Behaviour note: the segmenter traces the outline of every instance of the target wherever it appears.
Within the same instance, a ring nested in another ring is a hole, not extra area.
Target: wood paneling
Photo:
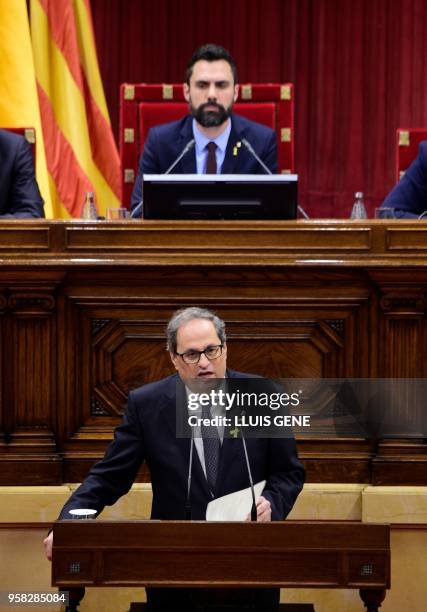
[[[124,409],[128,390],[173,372],[165,347],[164,330],[171,313],[181,306],[200,305],[215,309],[227,323],[230,368],[274,377],[313,378],[426,377],[427,234],[422,223],[369,221],[357,222],[331,221],[273,222],[71,222],[65,221],[0,222],[0,235],[7,234],[0,252],[0,484],[48,484],[81,480],[92,463],[101,456]],[[310,480],[328,482],[373,482],[379,484],[427,484],[427,446],[422,436],[390,440],[367,440],[356,438],[299,436],[298,445]],[[403,404],[392,409],[409,416],[413,406]],[[149,478],[147,471],[141,470],[141,479]]]

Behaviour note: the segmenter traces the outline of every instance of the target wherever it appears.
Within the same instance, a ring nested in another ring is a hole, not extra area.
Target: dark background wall
[[[237,59],[241,82],[294,82],[296,98],[296,152],[297,170],[300,177],[300,202],[311,214],[321,217],[345,217],[349,215],[355,190],[363,190],[370,210],[378,205],[394,183],[395,131],[397,127],[421,127],[427,124],[427,3],[423,0],[218,0],[214,2],[198,0],[91,0],[100,65],[114,130],[117,137],[119,109],[119,86],[121,82],[182,82],[185,64],[195,47],[206,42],[216,42],[227,47]]]

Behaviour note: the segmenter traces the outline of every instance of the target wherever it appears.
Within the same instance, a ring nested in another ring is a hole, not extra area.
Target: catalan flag
[[[0,127],[22,127],[35,128],[36,134],[36,171],[38,184],[45,202],[45,216],[52,216],[49,185],[43,141],[35,74],[30,35],[30,31],[26,0],[0,0],[0,59],[1,63],[0,78]]]
[[[106,208],[120,206],[120,165],[118,152],[113,136],[98,66],[89,0],[31,0],[31,34],[44,139],[54,213],[58,217],[80,217],[86,191],[94,191],[99,213],[104,214]]]

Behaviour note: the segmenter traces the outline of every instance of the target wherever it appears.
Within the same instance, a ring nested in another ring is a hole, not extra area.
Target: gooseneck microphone
[[[186,154],[194,147],[195,143],[195,139],[193,138],[187,143],[182,151],[176,159],[165,172],[166,175],[170,173]]]
[[[241,141],[247,149],[255,159],[261,166],[267,174],[272,175],[273,174],[266,164],[265,164],[257,154],[252,146],[247,139],[243,138]],[[301,215],[306,219],[310,218],[303,208],[297,204],[297,208]]]
[[[191,436],[190,449],[188,469],[187,484],[187,492],[185,506],[185,516],[186,520],[191,520],[191,491],[192,469],[193,458],[194,440],[194,435],[193,428],[191,428]]]
[[[267,174],[272,175],[273,173],[261,159],[257,154],[252,146],[247,139],[243,138],[242,139],[241,141],[255,159],[261,166]]]
[[[138,203],[138,204],[133,210],[131,213],[130,217],[133,218],[137,217],[141,211],[142,209],[143,203],[142,201]]]
[[[195,143],[195,139],[193,138],[188,142],[178,156],[164,173],[166,176],[170,173],[187,153],[194,147]],[[138,216],[141,211],[143,204],[141,200],[131,213],[131,218]]]
[[[251,517],[251,521],[256,522],[257,520],[257,513],[254,487],[252,475],[247,449],[243,428],[243,426],[241,430],[241,435],[245,458],[249,479],[252,497]],[[246,411],[242,410],[242,415],[244,415]]]

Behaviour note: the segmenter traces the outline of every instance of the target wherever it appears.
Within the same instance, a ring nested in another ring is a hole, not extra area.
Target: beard
[[[209,102],[202,104],[196,109],[190,102],[190,110],[192,115],[200,125],[207,128],[212,127],[217,127],[223,124],[231,115],[231,106],[227,109],[222,105],[215,102]],[[206,110],[207,107],[216,107],[217,110]]]

